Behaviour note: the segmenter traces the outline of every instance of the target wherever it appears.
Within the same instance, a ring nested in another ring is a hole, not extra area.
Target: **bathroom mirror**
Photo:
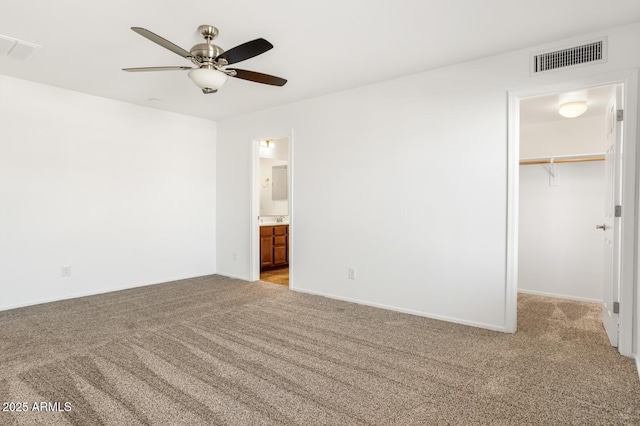
[[[259,172],[260,210],[259,216],[288,216],[289,212],[288,191],[289,173],[288,160],[289,154],[288,149],[288,138],[272,140],[268,147],[260,147]]]
[[[280,201],[287,200],[288,187],[287,182],[287,165],[272,166],[272,201]]]

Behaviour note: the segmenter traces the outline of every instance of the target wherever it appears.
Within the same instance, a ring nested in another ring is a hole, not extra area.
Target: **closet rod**
[[[591,157],[569,158],[554,158],[553,161],[554,164],[560,163],[577,162],[603,161],[605,160],[604,155],[599,157]],[[542,159],[540,160],[528,160],[520,161],[519,165],[549,164],[551,163],[551,159]]]

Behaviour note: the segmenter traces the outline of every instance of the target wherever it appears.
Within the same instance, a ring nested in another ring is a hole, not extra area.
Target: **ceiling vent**
[[[25,61],[31,58],[33,55],[41,46],[6,36],[0,34],[0,54],[19,60]]]
[[[546,72],[565,69],[582,65],[592,64],[606,62],[607,58],[607,40],[606,37],[591,42],[558,50],[551,51],[534,54],[531,57],[531,74],[535,75]]]

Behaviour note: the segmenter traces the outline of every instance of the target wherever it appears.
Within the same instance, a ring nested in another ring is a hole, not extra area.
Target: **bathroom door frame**
[[[292,128],[287,136],[285,135],[276,137],[272,136],[256,138],[252,139],[251,160],[251,177],[250,181],[251,185],[250,191],[251,197],[250,204],[251,208],[250,221],[250,281],[258,281],[260,278],[260,225],[259,221],[260,211],[260,192],[258,186],[258,181],[260,166],[260,141],[267,139],[282,139],[287,138],[289,146],[288,153],[288,210],[289,224],[288,247],[289,269],[289,288],[294,288],[294,268],[291,267],[294,263],[294,238],[295,233],[294,218],[294,164],[293,160],[294,156],[294,132]]]

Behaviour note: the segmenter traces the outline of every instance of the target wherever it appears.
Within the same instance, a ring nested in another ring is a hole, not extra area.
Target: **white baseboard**
[[[237,279],[249,282],[252,282],[252,280],[247,277],[218,271],[214,274],[218,275],[234,279]]]
[[[371,302],[345,297],[335,295],[296,287],[297,288],[289,288],[293,291],[315,295],[357,304],[369,306],[424,317],[453,323],[496,331],[500,332],[509,333],[506,327],[465,320],[456,318],[432,314],[425,312],[408,309],[377,303]]]
[[[585,302],[602,303],[602,299],[594,299],[575,296],[543,292],[536,291],[523,289],[518,289],[518,292],[521,293],[541,296],[557,298]]]
[[[640,357],[639,355],[635,355],[635,361],[638,374],[640,380]]]

